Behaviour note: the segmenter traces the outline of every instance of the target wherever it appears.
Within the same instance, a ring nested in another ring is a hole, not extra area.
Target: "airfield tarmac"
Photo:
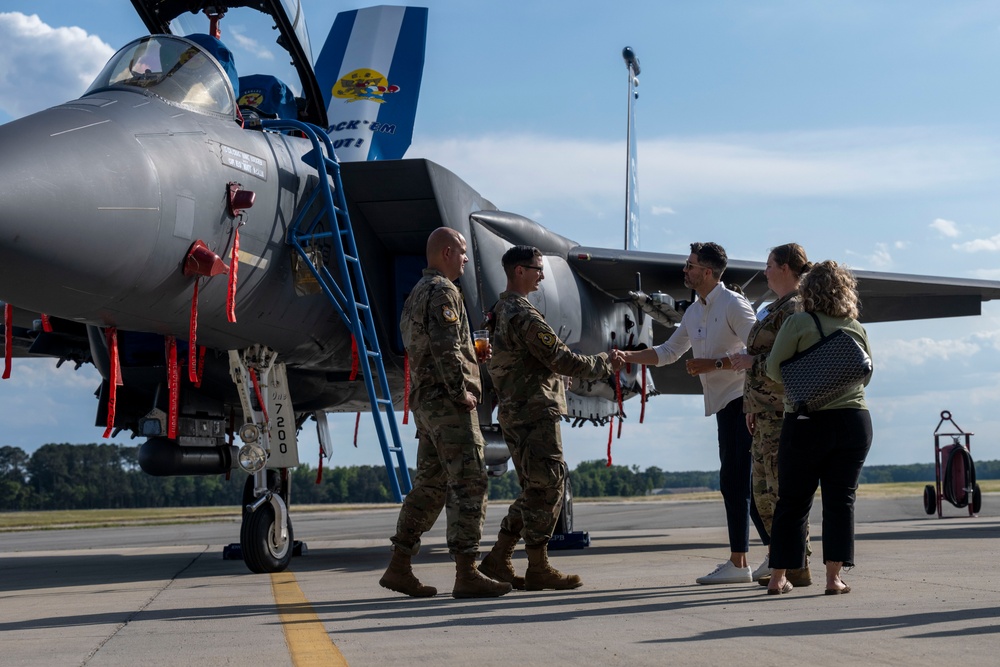
[[[943,520],[923,513],[921,497],[858,498],[856,568],[843,576],[854,590],[847,596],[823,596],[822,565],[815,569],[816,584],[773,597],[757,584],[700,586],[693,583],[728,555],[723,509],[720,501],[576,502],[576,529],[589,531],[593,544],[585,550],[551,552],[556,567],[582,575],[585,586],[575,591],[513,592],[499,599],[458,601],[449,597],[454,571],[444,544],[443,520],[427,535],[414,567],[423,581],[440,589],[433,599],[409,599],[378,587],[389,556],[387,537],[394,528],[398,508],[293,513],[295,536],[308,544],[308,554],[295,559],[287,572],[273,575],[249,574],[242,562],[222,560],[222,545],[238,541],[239,521],[167,526],[4,533],[0,538],[0,664],[7,665],[351,665],[686,665],[997,665],[1000,645],[1000,494],[985,494],[980,517],[945,504]],[[498,502],[490,506],[483,549],[490,547],[506,505]],[[820,552],[819,501],[813,513],[814,550]],[[754,566],[766,551],[755,540],[750,548]],[[520,546],[514,564],[521,570],[527,562]]]

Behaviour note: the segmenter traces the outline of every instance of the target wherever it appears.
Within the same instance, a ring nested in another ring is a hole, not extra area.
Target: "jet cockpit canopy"
[[[85,93],[87,95],[111,88],[141,89],[144,93],[154,95],[171,104],[197,112],[229,118],[236,118],[236,101],[229,75],[220,65],[218,61],[193,41],[171,35],[160,34],[143,37],[128,44],[114,55]]]
[[[306,21],[300,0],[132,0],[132,4],[151,34],[190,35],[194,33],[206,33],[218,36],[222,41],[237,40],[238,50],[245,74],[269,74],[287,84],[295,98],[298,119],[323,127],[328,127],[326,104],[316,77]],[[271,43],[280,48],[281,52],[271,52]],[[213,26],[219,28],[220,36],[213,31]],[[231,31],[224,24],[232,24]]]

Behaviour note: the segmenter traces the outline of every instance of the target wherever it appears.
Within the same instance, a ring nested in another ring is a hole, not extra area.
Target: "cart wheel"
[[[972,510],[974,514],[978,514],[980,512],[982,500],[982,496],[980,488],[977,482],[973,487],[972,498]]]
[[[926,485],[924,491],[924,506],[925,512],[929,515],[934,514],[937,508],[936,491],[934,485]]]

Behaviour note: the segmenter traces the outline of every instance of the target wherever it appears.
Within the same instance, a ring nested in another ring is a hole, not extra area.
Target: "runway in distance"
[[[275,572],[288,566],[292,542],[287,469],[298,464],[296,433],[312,416],[321,427],[328,411],[370,411],[379,425],[390,482],[405,494],[408,480],[393,413],[403,406],[406,362],[398,331],[399,309],[424,265],[423,249],[429,232],[445,224],[468,239],[471,261],[461,282],[472,321],[488,310],[506,283],[498,258],[513,244],[533,244],[544,253],[546,280],[532,298],[565,342],[586,354],[664,340],[691,294],[683,287],[681,270],[687,256],[582,246],[516,213],[502,211],[446,168],[424,159],[401,159],[406,147],[375,141],[410,136],[419,87],[426,12],[410,8],[336,22],[315,66],[299,1],[264,0],[257,11],[236,1],[206,3],[212,15],[190,12],[191,2],[132,0],[150,33],[122,48],[81,98],[0,126],[0,295],[5,305],[6,363],[16,356],[47,356],[96,367],[102,375],[96,423],[144,438],[139,460],[154,475],[228,474],[241,468],[248,474],[241,543],[250,570]],[[858,271],[866,323],[979,314],[982,301],[1000,298],[1000,283]],[[606,425],[625,402],[657,393],[700,393],[700,385],[676,365],[656,369],[628,368],[613,382],[575,383],[568,394],[569,420]],[[225,25],[239,12],[255,14],[277,33],[298,81],[251,80],[227,54]],[[742,284],[751,301],[767,298],[761,263],[734,260],[725,274],[726,283]],[[508,457],[488,402],[480,411],[492,472],[504,471]],[[356,35],[389,50],[346,47]]]

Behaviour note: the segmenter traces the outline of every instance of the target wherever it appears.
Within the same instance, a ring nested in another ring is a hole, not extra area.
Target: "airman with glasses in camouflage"
[[[492,311],[492,355],[488,369],[499,400],[498,417],[522,490],[502,521],[496,545],[480,564],[480,571],[495,579],[511,583],[515,588],[532,590],[577,588],[583,584],[579,575],[562,573],[548,564],[547,547],[561,511],[566,471],[561,442],[560,421],[566,410],[564,377],[594,380],[606,378],[621,365],[612,365],[606,352],[590,356],[573,353],[550,327],[543,316],[527,299],[528,294],[537,290],[544,277],[542,252],[532,246],[514,246],[503,255],[502,262],[508,285]],[[524,577],[517,576],[510,559],[521,536],[525,541],[528,564]]]

